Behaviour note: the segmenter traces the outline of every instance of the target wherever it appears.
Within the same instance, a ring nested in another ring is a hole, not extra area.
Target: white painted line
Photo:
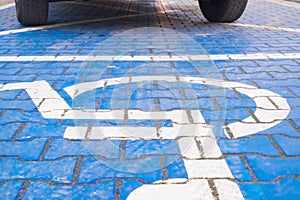
[[[77,126],[76,128],[74,127],[67,127],[64,134],[64,138],[71,138],[75,140],[82,140],[86,138],[86,134],[88,131],[88,127],[83,127]]]
[[[0,91],[24,89],[28,94],[37,108],[44,118],[50,118],[53,116],[60,118],[62,117],[65,112],[65,110],[71,110],[71,108],[59,94],[54,90],[51,87],[46,81],[36,81],[34,82],[16,83],[10,84],[0,85]]]
[[[297,2],[288,1],[284,0],[266,0],[266,1],[278,4],[282,6],[284,6],[294,8],[300,9],[300,4]]]
[[[216,186],[219,198],[219,200],[235,200],[244,199],[242,194],[238,186],[235,182],[225,179],[216,179],[218,180],[214,180],[215,186]]]
[[[300,53],[289,53],[285,54],[271,53],[259,53],[255,54],[222,54],[200,55],[193,55],[171,56],[173,57],[167,56],[133,56],[135,57],[129,56],[78,56],[74,55],[66,56],[0,56],[0,62],[25,62],[30,61],[28,62],[38,61],[42,62],[43,61],[73,61],[112,61],[116,60],[121,61],[174,61],[197,60],[250,60],[273,59],[300,59]]]
[[[11,3],[9,4],[5,4],[7,5],[0,6],[0,10],[2,10],[15,6],[15,3]]]
[[[213,193],[210,188],[208,183],[206,179],[196,180],[191,180],[187,181],[186,179],[171,179],[164,181],[158,181],[152,184],[145,184],[135,190],[129,194],[127,200],[139,200],[143,199],[160,200],[166,199],[179,200],[183,200],[190,199],[197,200],[202,199],[209,200],[213,200],[215,199],[212,194]],[[181,183],[185,181],[186,183]]]
[[[209,136],[211,137],[196,137],[196,141],[199,142],[200,142],[201,145],[203,150],[203,154],[202,158],[221,158],[222,154],[222,153],[218,145],[217,146],[216,138]],[[212,134],[207,134],[210,135]]]
[[[264,30],[279,31],[291,32],[296,33],[300,33],[300,29],[298,28],[284,27],[280,27],[268,25],[249,24],[241,23],[227,23],[227,25],[232,26],[244,27],[248,28]]]
[[[110,139],[133,140],[146,140],[155,139],[159,139],[161,138],[157,137],[157,132],[156,127],[124,127],[120,126],[116,127],[111,127],[107,126],[109,127],[90,127],[92,128],[88,130],[84,130],[86,131],[85,134],[88,131],[88,135],[83,135],[81,131],[85,127],[79,127],[78,131],[76,127],[68,127],[65,132],[65,134],[70,136],[72,136],[66,139],[74,139],[73,135],[69,134],[72,132],[75,132],[84,137],[80,138],[81,140],[86,138],[87,139],[95,139],[99,140]],[[64,138],[66,138],[65,135]]]
[[[195,140],[195,138],[191,137],[183,137],[178,140],[178,144],[180,149],[181,155],[183,158],[194,159],[199,159],[203,158],[203,156],[199,149]],[[182,131],[185,131],[183,127]]]
[[[205,178],[233,178],[233,176],[225,160],[226,159],[206,160],[208,159],[194,160],[190,160],[184,159],[186,170],[190,179]]]
[[[209,137],[207,136],[213,137],[211,130],[207,126],[201,125],[190,124],[182,125],[173,124],[173,127],[163,127],[157,130],[157,127],[132,127],[124,126],[112,127],[106,126],[100,127],[92,127],[88,130],[84,127],[79,126],[73,127],[68,127],[65,131],[64,138],[69,139],[98,139],[102,140],[107,139],[116,139],[137,140],[168,139],[168,140],[179,139],[179,145],[185,147],[191,144],[186,144],[184,139],[179,138],[196,137]],[[89,130],[89,135],[85,137],[85,133]],[[169,119],[167,118],[161,117],[161,120]],[[191,158],[190,156],[186,155],[186,157]],[[191,151],[190,154],[194,154]]]

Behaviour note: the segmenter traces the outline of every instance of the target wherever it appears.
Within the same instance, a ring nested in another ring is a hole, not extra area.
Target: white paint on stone
[[[300,59],[300,53],[295,52],[296,53],[264,53],[242,54],[220,54],[198,55],[185,55],[177,56],[175,55],[171,56],[167,55],[155,56],[112,56],[108,55],[100,56],[92,56],[84,55],[80,56],[76,55],[56,56],[0,56],[0,62],[32,62],[37,61],[39,62],[54,61],[52,62],[59,61],[112,61],[116,60],[121,61],[177,61],[190,60],[199,61],[204,60],[202,61],[211,60],[258,60],[281,59]],[[31,29],[30,27],[25,29]],[[0,34],[1,37],[1,31]]]
[[[174,139],[178,140],[179,147],[181,152],[188,177],[188,179],[177,179],[161,181],[151,184],[146,184],[135,190],[129,195],[128,199],[147,199],[151,193],[152,199],[164,199],[164,195],[172,199],[186,199],[187,195],[191,199],[197,199],[205,197],[205,199],[213,199],[213,195],[207,179],[212,179],[214,182],[219,195],[220,200],[225,199],[244,199],[236,183],[231,181],[233,177],[229,168],[226,162],[222,157],[221,151],[218,146],[214,135],[210,126],[208,126],[199,110],[146,111],[138,110],[94,110],[72,109],[58,93],[45,81],[34,81],[36,82],[15,83],[0,85],[0,91],[21,89],[25,89],[28,94],[39,111],[44,118],[67,119],[107,119],[124,120],[126,113],[128,119],[158,120],[164,120],[168,119],[172,121],[172,127],[163,127],[158,129],[155,127],[100,127],[68,127],[65,132],[64,138],[71,139],[116,139],[129,140]],[[260,131],[265,130],[281,122],[288,115],[290,108],[286,100],[279,95],[270,91],[239,83],[206,78],[188,77],[179,77],[179,81],[173,76],[139,76],[137,77],[127,77],[108,79],[92,82],[88,82],[79,84],[65,88],[65,91],[69,94],[72,99],[81,94],[95,89],[101,87],[112,85],[153,81],[175,82],[179,84],[182,82],[211,85],[223,88],[233,89],[250,97],[256,104],[256,109],[254,115],[258,122],[251,116],[240,121],[227,125],[225,133],[234,137],[239,137],[256,133]]]
[[[203,199],[208,200],[214,200],[211,190],[207,181],[203,179],[197,180],[190,180],[186,183],[181,183],[188,181],[185,179],[170,179],[166,181],[159,181],[152,184],[146,184],[135,190],[128,196],[127,200],[148,199],[151,197],[151,200],[164,200],[168,199],[177,200],[184,200],[188,199],[195,200]]]

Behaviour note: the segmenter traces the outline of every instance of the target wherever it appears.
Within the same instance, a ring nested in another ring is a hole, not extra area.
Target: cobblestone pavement
[[[16,20],[14,7],[0,7],[0,199],[217,199],[300,199],[300,20],[300,3],[278,0],[251,0],[242,18],[231,24],[208,23],[203,17],[196,1],[188,0],[103,0],[97,1],[60,2],[50,4],[49,25],[31,28],[21,26]]]

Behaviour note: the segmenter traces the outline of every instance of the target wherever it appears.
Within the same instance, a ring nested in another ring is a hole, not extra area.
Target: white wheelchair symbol
[[[135,190],[128,196],[128,199],[145,199],[151,197],[151,199],[214,199],[212,190],[216,190],[220,199],[243,199],[243,195],[235,181],[233,176],[216,142],[216,138],[202,116],[200,110],[189,110],[155,111],[127,110],[128,119],[157,120],[171,120],[173,127],[163,127],[158,130],[154,127],[122,127],[122,129],[115,127],[93,127],[88,132],[88,136],[86,135],[88,127],[67,127],[64,134],[64,138],[73,139],[81,139],[87,137],[90,139],[110,139],[133,140],[141,139],[145,140],[156,139],[178,139],[179,146],[187,173],[189,179],[179,178],[160,181],[150,184],[146,184]],[[79,95],[97,88],[122,84],[154,81],[177,82],[175,83],[184,82],[195,84],[202,84],[216,86],[235,90],[250,97],[256,104],[256,109],[254,113],[256,119],[251,116],[223,127],[225,134],[229,137],[236,138],[253,134],[270,128],[278,124],[288,116],[290,108],[286,100],[281,96],[271,91],[244,84],[213,79],[192,77],[179,77],[179,79],[174,76],[136,76],[134,77],[126,77],[106,79],[92,82],[86,82],[65,88],[64,89],[72,99]],[[60,95],[45,81],[16,83],[0,85],[0,91],[11,90],[24,89],[30,97],[43,117],[47,119],[97,119],[114,120],[123,119],[125,110],[79,110],[72,109]],[[214,148],[202,146],[202,153],[200,153],[196,141],[210,140]],[[188,149],[183,149],[188,139],[193,142]],[[192,116],[192,124],[187,112]],[[139,134],[144,132],[144,136]],[[101,131],[101,135],[97,134]]]

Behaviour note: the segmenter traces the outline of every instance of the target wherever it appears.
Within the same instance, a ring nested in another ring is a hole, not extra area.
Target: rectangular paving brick
[[[62,139],[56,139],[51,142],[51,143],[45,155],[45,159],[55,159],[60,158],[66,156],[99,156],[104,158],[105,159],[116,159],[120,158],[120,152],[119,148],[120,144],[120,141],[110,141],[106,140],[102,141],[70,141]]]
[[[35,105],[33,104],[32,100],[28,99],[29,100],[17,100],[19,101],[13,100],[0,100],[0,108],[3,110],[23,110],[28,112],[33,111],[37,110],[36,109]]]
[[[274,139],[286,155],[291,156],[299,156],[300,154],[300,148],[294,148],[296,147],[300,147],[300,137],[296,138],[292,138],[280,136],[273,136]]]
[[[10,123],[24,123],[28,122],[46,124],[56,124],[58,123],[58,119],[54,119],[46,120],[41,116],[40,112],[36,111],[32,112],[21,111],[11,110],[7,110],[0,118],[0,124],[3,125]]]
[[[247,181],[251,181],[253,178],[250,173],[248,169],[246,168],[245,164],[241,158],[242,157],[236,156],[227,156],[225,157],[227,164],[228,164],[231,171],[235,179],[241,182]]]
[[[245,139],[227,140],[219,140],[218,143],[224,155],[225,154],[241,154],[254,153],[266,155],[271,156],[277,156],[281,155],[279,153],[268,138],[264,136],[256,136],[249,138]]]
[[[42,125],[38,123],[26,123],[26,124],[20,133],[18,134],[17,139],[18,140],[28,140],[36,138],[63,138],[63,135],[66,128],[66,126],[60,125],[62,126],[51,125]]]
[[[54,186],[44,182],[31,182],[28,186],[22,199],[41,199],[39,198],[48,199],[80,199],[84,197],[91,199],[115,199],[115,193],[116,181],[108,180],[106,181],[102,181],[98,183],[93,185],[83,186]]]
[[[109,179],[116,178],[114,179],[121,178],[135,178],[145,182],[151,183],[152,182],[163,179],[163,175],[161,169],[160,158],[156,156],[148,157],[141,159],[135,160],[131,160],[125,161],[127,160],[106,161],[94,158],[83,158],[80,173],[78,178],[77,183],[82,184],[89,183],[93,183],[98,180],[110,178]]]
[[[268,158],[257,155],[247,155],[246,157],[249,164],[252,168],[259,181],[274,181],[275,179],[290,176],[299,176],[300,172],[300,160],[296,158]]]
[[[265,183],[256,183],[244,184],[240,184],[240,188],[242,189],[244,197],[247,199],[247,198],[254,199],[287,199],[285,198],[292,199],[298,199],[300,195],[300,191],[296,189],[300,187],[300,182],[298,179],[294,178],[285,178],[278,181],[279,182]]]
[[[124,149],[125,153],[125,158],[140,158],[145,156],[154,155],[181,155],[178,143],[176,140],[155,140],[147,141],[139,140],[135,140],[133,141],[126,141]]]
[[[60,160],[48,162],[46,161],[21,161],[17,159],[13,158],[0,158],[0,171],[3,171],[0,175],[0,182],[12,180],[39,180],[50,181],[58,184],[61,183],[71,183],[73,179],[74,174],[74,170],[77,159],[75,158],[67,158]]]
[[[22,125],[19,123],[10,123],[12,124],[7,124],[0,126],[0,140],[8,140],[12,139],[20,127]]]
[[[22,188],[23,188],[24,184],[23,182],[8,182],[2,185],[0,185],[1,200],[2,199],[17,199],[19,193]]]
[[[0,154],[4,156],[16,156],[22,159],[27,160],[38,160],[41,155],[45,145],[47,142],[47,140],[45,139],[39,139],[37,140],[25,141],[11,142],[7,142],[1,141],[0,144]]]
[[[283,121],[279,124],[278,125],[266,130],[256,133],[257,134],[280,134],[290,136],[299,136],[299,132],[294,128],[290,125],[288,121],[285,120]]]

